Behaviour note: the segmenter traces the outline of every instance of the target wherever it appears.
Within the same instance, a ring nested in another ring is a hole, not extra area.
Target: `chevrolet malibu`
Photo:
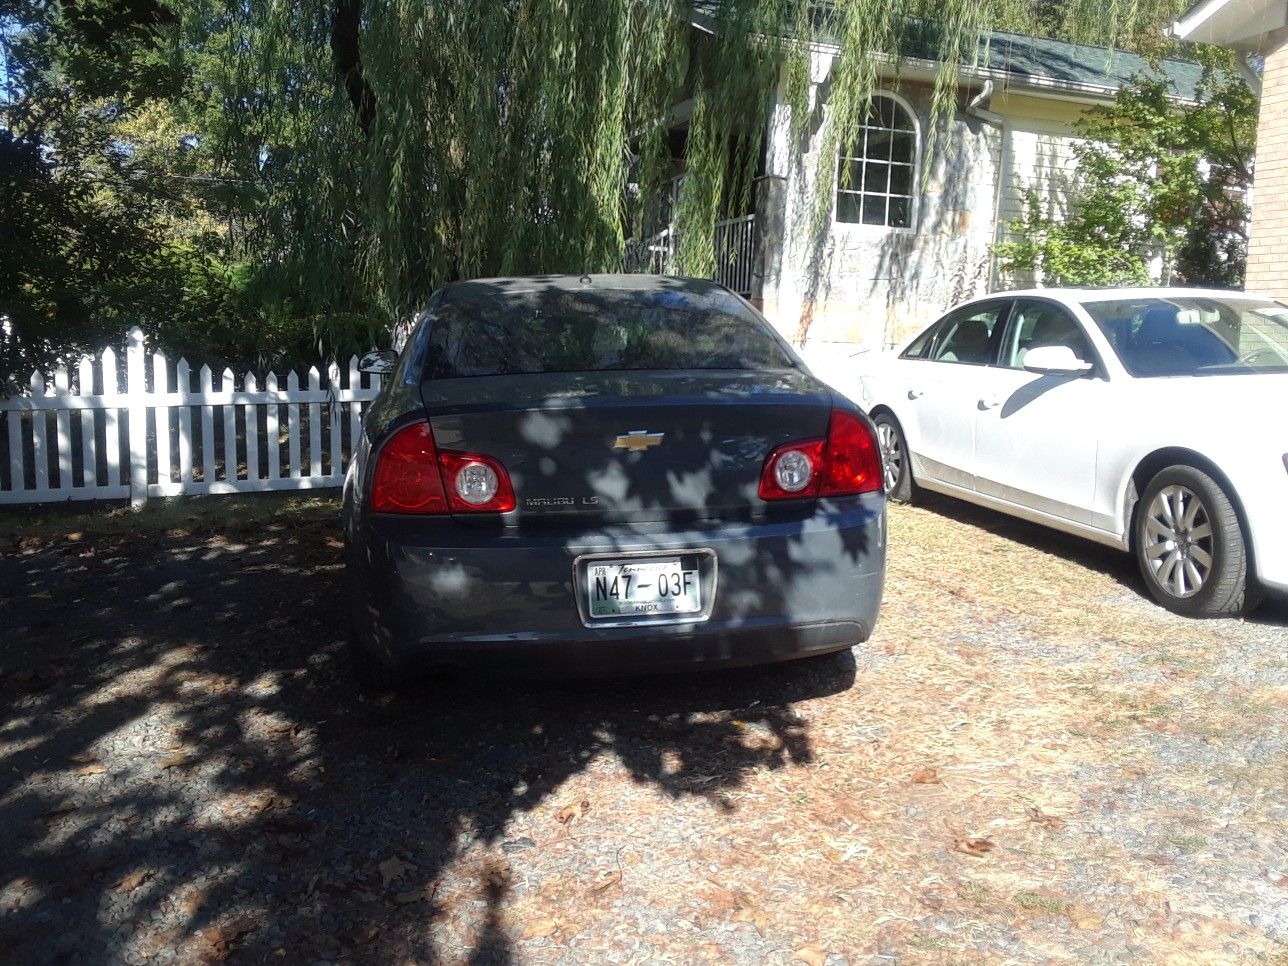
[[[889,492],[897,500],[910,498],[918,487],[938,491],[1134,553],[1146,586],[1158,603],[1179,614],[1204,617],[1241,614],[1254,608],[1265,591],[1288,592],[1288,543],[1285,539],[1288,476],[1288,306],[1251,293],[1175,289],[1044,290],[998,294],[968,303],[950,312],[864,378],[863,399],[877,422]]]
[[[368,353],[363,367],[388,373],[380,395],[367,412],[345,482],[343,512],[354,655],[359,675],[369,687],[393,687],[414,669],[459,665],[560,675],[629,672],[780,661],[846,649],[869,638],[876,620],[885,574],[885,495],[875,429],[862,411],[815,379],[757,311],[735,294],[712,282],[641,275],[482,279],[447,285],[432,297],[400,355]]]

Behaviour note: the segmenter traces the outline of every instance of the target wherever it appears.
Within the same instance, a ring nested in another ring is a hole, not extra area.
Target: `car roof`
[[[699,293],[726,291],[725,287],[717,282],[706,279],[638,273],[559,274],[482,278],[450,283],[444,286],[444,293],[462,295],[506,292],[577,291],[685,291]]]
[[[1068,302],[1127,301],[1141,299],[1208,298],[1273,301],[1271,296],[1259,293],[1225,289],[1216,289],[1172,286],[1168,287],[1052,287],[993,292],[970,300],[961,304],[969,304],[1002,298],[1036,297]]]

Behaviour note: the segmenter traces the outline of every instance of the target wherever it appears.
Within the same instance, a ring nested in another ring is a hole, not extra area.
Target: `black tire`
[[[356,633],[351,633],[348,642],[348,650],[350,666],[355,679],[362,689],[374,695],[404,692],[408,688],[407,676],[404,669],[391,665],[383,660],[362,644]]]
[[[877,429],[878,443],[881,452],[883,473],[887,474],[885,479],[887,496],[896,503],[912,503],[918,497],[918,489],[913,478],[906,438],[898,421],[891,413],[882,411],[873,419]],[[892,472],[887,469],[890,457],[897,454],[897,464]]]
[[[1168,610],[1185,616],[1207,618],[1239,616],[1253,609],[1260,600],[1260,592],[1250,577],[1247,546],[1238,515],[1227,493],[1212,477],[1191,465],[1173,465],[1161,471],[1149,482],[1137,505],[1133,527],[1133,548],[1145,585],[1155,600]],[[1180,509],[1181,519],[1173,519]]]

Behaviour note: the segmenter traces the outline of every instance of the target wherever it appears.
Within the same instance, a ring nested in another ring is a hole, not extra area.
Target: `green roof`
[[[1105,87],[1116,90],[1129,82],[1133,76],[1148,72],[1152,63],[1140,55],[1115,49],[1009,33],[989,32],[980,39],[979,65],[1037,82]],[[1184,60],[1164,59],[1156,63],[1158,70],[1174,85],[1179,96],[1192,100],[1196,95],[1202,72],[1200,64]]]
[[[1021,82],[1027,81],[1037,86],[1055,85],[1116,91],[1128,83],[1132,77],[1149,71],[1152,63],[1140,55],[1115,49],[1005,32],[989,31],[980,37],[975,66],[1007,74]],[[1164,59],[1157,62],[1156,67],[1175,87],[1178,97],[1195,99],[1202,72],[1200,64],[1179,59]],[[908,32],[901,53],[906,57],[934,60],[936,47],[935,36],[939,26],[931,21],[923,21]],[[723,0],[695,0],[693,11],[708,28],[717,26]],[[822,7],[811,11],[821,39],[826,39],[827,30]]]

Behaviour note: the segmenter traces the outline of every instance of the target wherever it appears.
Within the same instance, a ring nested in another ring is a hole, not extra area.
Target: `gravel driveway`
[[[1246,622],[1185,622],[1146,603],[1127,557],[946,500],[892,511],[888,592],[876,639],[850,656],[753,670],[623,682],[429,685],[415,697],[364,700],[345,673],[335,505],[278,503],[221,518],[214,497],[191,524],[144,516],[56,535],[20,516],[0,516],[0,953],[4,962],[285,961],[532,963],[686,962],[789,963],[1203,960],[1288,962],[1288,609],[1279,603]]]

